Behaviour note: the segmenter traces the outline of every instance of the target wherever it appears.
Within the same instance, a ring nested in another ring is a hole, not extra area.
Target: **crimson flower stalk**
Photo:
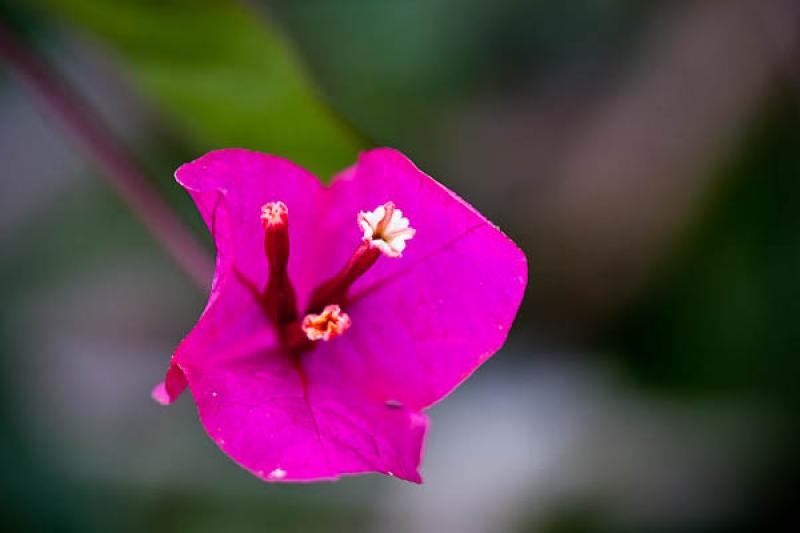
[[[470,206],[421,171],[396,150],[378,149],[362,154],[357,164],[336,177],[329,188],[321,186],[315,177],[285,159],[239,149],[214,151],[178,169],[176,179],[190,192],[217,245],[217,266],[206,310],[173,355],[165,380],[154,389],[153,397],[162,404],[172,403],[188,385],[206,431],[226,454],[260,478],[270,481],[310,481],[376,471],[418,483],[423,440],[429,423],[423,410],[447,395],[503,344],[528,280],[525,256],[508,238]]]

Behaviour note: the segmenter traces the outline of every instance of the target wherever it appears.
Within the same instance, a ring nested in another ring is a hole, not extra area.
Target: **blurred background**
[[[794,0],[583,0],[250,0],[5,0],[0,5],[0,517],[6,531],[372,532],[671,532],[796,531],[800,472],[800,358],[800,3]],[[172,232],[177,243],[194,236],[210,254],[211,244],[189,199],[171,178],[175,167],[215,147],[240,146],[287,156],[326,179],[373,145],[395,146],[497,223],[526,251],[531,266],[529,290],[507,346],[448,399],[433,408],[421,487],[374,475],[309,486],[264,484],[231,463],[204,434],[188,396],[166,410],[148,398],[173,349],[198,316],[207,297],[145,228],[160,201],[178,218]]]

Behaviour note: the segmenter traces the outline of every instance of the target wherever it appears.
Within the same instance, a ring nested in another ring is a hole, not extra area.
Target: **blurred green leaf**
[[[627,62],[649,13],[658,8],[660,3],[631,0],[593,0],[578,2],[519,0],[334,0],[251,0],[268,6],[287,28],[334,102],[356,125],[372,137],[418,154],[430,151],[430,144],[437,142],[436,126],[447,122],[468,103],[493,92],[527,91],[537,82],[547,83],[560,73],[584,71],[596,84],[598,68],[607,77]]]
[[[259,11],[230,2],[217,0],[140,1],[136,0],[39,0],[52,12],[95,36],[115,50],[143,92],[159,104],[179,129],[199,146],[198,152],[218,147],[237,146],[265,151],[289,158],[325,177],[353,163],[364,142],[324,106],[290,48]]]

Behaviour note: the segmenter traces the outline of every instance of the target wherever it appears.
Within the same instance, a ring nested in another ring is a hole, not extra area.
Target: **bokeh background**
[[[6,531],[291,532],[661,532],[796,531],[800,472],[800,353],[800,4],[794,0],[302,0],[6,0],[0,6],[0,519]],[[462,387],[433,409],[421,487],[373,475],[317,485],[267,485],[233,465],[203,433],[188,396],[167,410],[150,401],[149,390],[162,376],[170,353],[201,312],[206,294],[171,260],[117,190],[121,179],[149,186],[210,253],[210,242],[187,196],[171,179],[175,167],[215,147],[241,146],[283,155],[327,178],[373,145],[395,146],[494,220],[525,250],[531,266],[529,290],[507,345]]]

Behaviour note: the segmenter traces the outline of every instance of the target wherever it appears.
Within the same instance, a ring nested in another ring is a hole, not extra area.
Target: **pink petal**
[[[173,402],[176,398],[171,397],[167,392],[166,389],[165,381],[161,381],[155,386],[151,392],[151,398],[158,403],[162,405],[168,405]]]
[[[244,150],[232,149],[213,152],[180,168],[176,175],[194,199],[215,240],[218,249],[217,266],[209,302],[197,325],[178,347],[163,387],[157,387],[153,394],[156,401],[171,402],[187,381],[208,434],[236,461],[264,479],[308,481],[370,471],[384,472],[419,483],[418,469],[427,420],[420,410],[443,397],[498,349],[504,341],[524,291],[528,269],[522,251],[466,203],[417,169],[409,160],[394,150],[384,149],[364,153],[356,166],[341,174],[330,189],[322,188],[314,177],[286,160]],[[355,285],[346,309],[354,321],[348,333],[294,359],[284,351],[255,294],[264,287],[268,273],[259,218],[261,204],[279,199],[289,206],[291,250],[289,269],[302,307],[313,288],[339,270],[361,240],[356,214],[393,200],[418,230],[401,259],[383,258]]]
[[[175,401],[185,389],[187,385],[187,381],[183,372],[177,365],[171,363],[166,374],[165,380],[156,386],[151,393],[151,397],[157,402],[163,405],[168,405]]]
[[[268,340],[249,343],[228,354],[216,365],[187,368],[187,374],[203,425],[221,449],[248,470],[267,481],[308,481],[337,478],[343,475],[374,471],[392,475],[415,482],[422,482],[417,470],[420,460],[422,443],[427,424],[426,416],[407,409],[384,405],[373,398],[364,397],[359,390],[348,386],[347,376],[300,372],[294,361]]]
[[[334,344],[320,346],[312,355],[308,365],[336,366],[339,373],[349,376],[350,384],[377,398],[398,401],[414,409],[424,408],[441,399],[503,345],[527,284],[527,263],[524,255],[513,242],[464,201],[422,172],[400,153],[390,149],[378,149],[363,154],[355,167],[336,179],[331,191],[336,197],[333,203],[342,219],[337,221],[332,233],[345,234],[356,233],[352,219],[358,210],[371,209],[391,199],[417,230],[401,259],[381,258],[372,269],[354,285],[352,298],[346,309],[353,321],[352,328]],[[333,250],[331,254],[339,262],[348,254],[343,250]]]
[[[226,149],[211,152],[196,160],[179,167],[175,177],[189,192],[214,239],[217,252],[216,269],[207,306],[197,324],[177,348],[172,365],[181,354],[191,356],[193,365],[230,349],[231,345],[264,329],[272,328],[254,294],[264,288],[268,274],[260,216],[261,206],[268,201],[281,200],[290,208],[290,237],[294,243],[300,242],[313,228],[322,190],[317,179],[306,171],[284,159],[241,149]],[[314,251],[308,246],[295,246],[290,257],[290,273],[298,290],[307,293],[311,290],[312,277],[307,270],[313,266],[309,257]],[[153,398],[161,403],[173,401],[165,391],[158,387],[153,392]]]
[[[324,189],[316,177],[304,169],[285,159],[243,149],[223,149],[214,151],[180,167],[176,173],[176,179],[190,193],[214,238],[218,255],[216,278],[228,274],[234,267],[255,286],[263,289],[266,283],[268,271],[264,247],[264,235],[260,220],[261,206],[268,202],[281,200],[288,206],[291,249],[289,268],[298,296],[302,298],[310,292],[315,282],[313,269],[316,251],[314,237],[325,210],[323,194]]]

